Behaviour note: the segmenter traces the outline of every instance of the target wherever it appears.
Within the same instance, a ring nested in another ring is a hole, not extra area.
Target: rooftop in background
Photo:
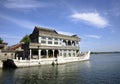
[[[0,49],[4,49],[4,51],[7,47],[8,43],[3,43],[1,44],[0,45]]]

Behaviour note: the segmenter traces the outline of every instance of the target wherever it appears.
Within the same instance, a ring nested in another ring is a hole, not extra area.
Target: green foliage
[[[0,44],[4,43],[3,42],[2,38],[0,36]]]
[[[25,35],[21,40],[20,42],[29,43],[30,41],[29,35]]]

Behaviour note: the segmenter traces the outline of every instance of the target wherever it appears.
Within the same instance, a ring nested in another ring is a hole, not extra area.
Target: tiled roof
[[[9,50],[15,50],[19,48],[20,46],[21,48],[23,43],[19,43],[14,45],[13,44],[10,48],[9,46]]]
[[[35,28],[33,32],[36,33],[34,32],[38,32],[39,36],[44,36],[57,38],[61,38],[71,40],[75,40],[80,41],[80,38],[76,35],[72,35],[72,36],[60,34],[55,30],[54,29],[50,29],[41,27],[35,26]]]

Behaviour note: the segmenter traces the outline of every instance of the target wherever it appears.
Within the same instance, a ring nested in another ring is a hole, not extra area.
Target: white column
[[[39,48],[38,52],[39,56],[39,59],[41,59],[41,50]]]
[[[48,45],[48,37],[46,37],[46,45]]]
[[[68,46],[68,40],[66,40],[66,46]]]
[[[32,53],[30,48],[30,54],[29,57],[31,61],[31,57]]]
[[[66,57],[70,57],[68,55],[68,50],[66,50]]]
[[[76,41],[74,41],[75,45],[73,46],[76,46]]]
[[[76,56],[76,50],[74,51],[75,53],[75,58]]]
[[[71,50],[71,57],[73,57],[73,50]]]
[[[61,50],[57,50],[59,51],[58,54],[59,52],[58,56],[60,56]]]
[[[54,57],[54,50],[52,50],[53,52],[53,59]]]
[[[63,49],[62,51],[62,58],[63,56]]]
[[[61,39],[61,46],[63,46],[63,39]]]
[[[41,43],[41,37],[39,35],[38,40],[38,42]]]
[[[54,45],[54,38],[52,38],[52,45]]]
[[[71,44],[70,46],[72,46],[72,40],[71,42],[70,40]]]
[[[61,40],[59,38],[58,40],[58,44],[60,47],[61,43]]]
[[[46,50],[47,56],[48,59],[48,50]]]

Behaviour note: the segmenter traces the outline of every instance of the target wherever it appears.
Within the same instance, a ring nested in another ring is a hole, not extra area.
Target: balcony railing
[[[29,46],[29,48],[36,48],[49,49],[79,49],[79,46],[61,46],[63,45],[59,46],[53,46],[55,45],[51,46],[47,45],[42,45],[39,43],[30,43]]]

